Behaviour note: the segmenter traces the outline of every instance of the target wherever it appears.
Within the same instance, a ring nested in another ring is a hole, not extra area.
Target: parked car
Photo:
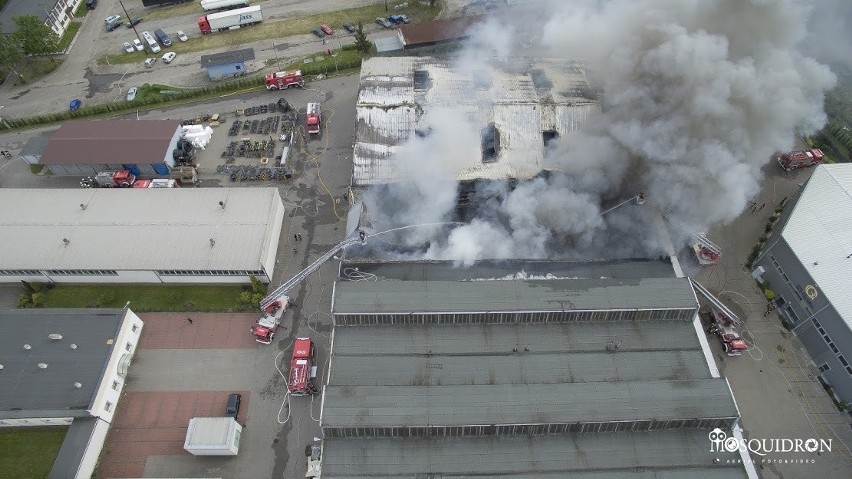
[[[231,393],[228,397],[225,413],[226,417],[230,417],[237,418],[239,412],[241,400],[241,394],[237,393]]]
[[[349,23],[343,23],[342,26],[346,31],[350,33],[354,33],[356,31],[356,27],[353,24]]]
[[[317,37],[322,38],[325,36],[324,32],[319,28],[315,28],[310,32],[312,33],[317,36]]]
[[[181,30],[178,30],[176,33],[177,36],[181,42],[184,42],[188,40],[188,38],[185,33]]]
[[[86,3],[85,1],[88,10],[93,10],[95,9],[97,4],[97,0],[86,0]]]
[[[79,109],[81,107],[81,103],[82,103],[80,99],[74,99],[70,101],[69,106],[69,107],[71,111],[75,111]]]
[[[134,100],[138,90],[137,87],[133,87],[128,90],[127,95],[127,101],[132,101]]]
[[[326,24],[323,24],[319,27],[325,35],[333,35],[334,31],[330,26]]]
[[[144,51],[144,46],[141,41],[138,38],[133,40],[133,44],[136,50],[139,51]]]
[[[386,28],[391,28],[392,26],[391,22],[389,22],[386,18],[382,17],[377,17],[375,21],[376,21],[377,24]]]
[[[403,14],[401,15],[399,15],[403,23],[407,24],[410,23],[410,18]]]
[[[119,15],[109,15],[105,20],[106,31],[110,32],[122,25],[121,21],[122,17]]]
[[[168,47],[172,45],[171,39],[168,36],[162,29],[155,29],[154,34],[159,41],[164,47]]]
[[[145,60],[144,65],[149,68],[153,66],[153,65],[156,61],[156,58],[149,58]]]
[[[167,64],[172,62],[176,56],[176,52],[166,52],[168,53],[164,54],[162,58],[165,64],[166,63]]]
[[[124,42],[123,44],[124,50],[128,53],[133,53],[135,50],[133,46],[130,42]]]
[[[142,19],[143,18],[134,18],[129,20],[126,24],[126,28],[131,28],[141,23]]]

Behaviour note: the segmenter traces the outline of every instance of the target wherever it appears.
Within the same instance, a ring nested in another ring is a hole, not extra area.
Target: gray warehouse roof
[[[526,479],[576,477],[595,479],[728,479],[747,477],[736,453],[710,453],[706,430],[687,430],[536,436],[446,437],[429,439],[425,438],[325,439],[323,454],[323,477],[357,479],[384,477],[412,479],[424,477],[460,477],[521,478]]]
[[[57,456],[54,462],[48,479],[59,479],[66,478],[74,472],[78,470],[91,438],[96,425],[100,419],[93,417],[75,418],[69,427]]]
[[[697,307],[697,301],[687,278],[643,278],[637,279],[569,279],[510,281],[381,281],[336,282],[333,307],[333,314],[349,314],[477,312],[564,311],[656,309],[688,309]]]
[[[284,214],[277,188],[223,188],[103,189],[0,189],[0,204],[16,206],[0,209],[0,269],[69,270],[84,269],[127,270],[260,270],[267,248],[277,247],[281,223],[274,216]]]
[[[508,384],[538,384],[623,381],[698,379],[711,377],[692,323],[687,321],[620,321],[616,322],[595,322],[455,325],[450,327],[438,325],[395,325],[344,327],[336,328],[329,383],[338,386],[359,385],[414,386]],[[606,351],[607,346],[616,343],[620,346],[616,353]]]
[[[202,55],[200,58],[200,63],[203,68],[207,68],[211,66],[222,65],[227,65],[233,63],[243,62],[255,59],[255,53],[253,48],[246,48],[244,49],[229,51],[214,54]]]
[[[39,164],[147,164],[162,163],[167,154],[170,154],[169,148],[177,133],[180,123],[176,120],[83,120],[65,122],[51,137],[49,142],[43,152]]]
[[[0,311],[0,364],[4,365],[0,379],[0,417],[19,417],[27,411],[41,411],[60,410],[63,416],[74,416],[66,413],[88,409],[114,346],[111,341],[116,335],[125,316],[125,309],[55,309],[51,310],[18,310]],[[48,338],[52,334],[59,334],[63,337],[57,340]],[[42,370],[38,364],[43,363],[48,366]],[[82,387],[76,388],[74,382],[79,382]],[[75,344],[77,349],[72,349],[71,344]]]
[[[734,418],[739,415],[726,380],[713,378],[681,381],[631,381],[604,383],[462,385],[446,386],[327,386],[325,390],[322,423],[323,428],[417,426],[451,426],[505,424],[564,424],[590,422]]]

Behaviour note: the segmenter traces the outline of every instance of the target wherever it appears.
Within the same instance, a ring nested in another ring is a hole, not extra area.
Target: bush
[[[769,301],[773,300],[776,296],[773,290],[767,288],[763,290],[764,297]]]

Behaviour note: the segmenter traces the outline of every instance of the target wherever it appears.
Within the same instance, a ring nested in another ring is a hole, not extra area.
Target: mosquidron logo
[[[809,454],[831,452],[832,440],[828,440],[812,438],[803,439],[797,438],[748,439],[733,437],[728,437],[726,432],[716,427],[709,434],[710,444],[710,452],[721,453],[747,452],[763,457],[768,454],[783,453],[800,453]]]

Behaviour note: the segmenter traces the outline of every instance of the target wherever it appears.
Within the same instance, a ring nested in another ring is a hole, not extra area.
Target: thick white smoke
[[[807,32],[808,2],[791,0],[555,0],[533,13],[510,10],[475,29],[467,48],[459,54],[459,68],[475,72],[483,62],[504,61],[508,65],[534,64],[534,58],[543,57],[582,61],[599,81],[603,113],[585,125],[582,131],[561,137],[547,152],[549,164],[559,164],[561,172],[507,186],[491,186],[477,194],[475,220],[451,230],[411,229],[405,246],[429,243],[418,255],[467,263],[480,259],[574,257],[652,256],[661,253],[646,213],[624,207],[601,216],[602,210],[642,190],[653,205],[698,230],[735,219],[758,191],[762,167],[775,151],[791,149],[797,132],[810,132],[824,125],[823,93],[835,83],[830,69],[799,53]],[[444,112],[427,139],[414,139],[397,157],[409,174],[403,182],[375,191],[367,198],[393,227],[452,219],[458,190],[453,180],[460,155],[478,154],[479,133],[457,115]]]

